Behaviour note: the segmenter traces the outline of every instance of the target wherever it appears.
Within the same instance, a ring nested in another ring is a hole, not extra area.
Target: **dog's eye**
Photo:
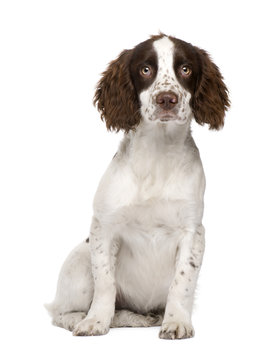
[[[192,71],[189,66],[185,65],[182,65],[180,69],[180,72],[183,77],[188,77],[192,72]]]
[[[140,70],[140,74],[144,77],[148,78],[151,77],[153,72],[152,71],[151,67],[149,66],[143,66]]]

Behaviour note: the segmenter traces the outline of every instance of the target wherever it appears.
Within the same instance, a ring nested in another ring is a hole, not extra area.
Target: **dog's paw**
[[[177,339],[181,339],[192,338],[194,335],[194,330],[192,326],[181,322],[169,322],[164,324],[163,323],[160,331],[159,336],[162,339],[170,339],[172,340]]]
[[[76,336],[91,336],[104,335],[108,333],[109,329],[109,325],[106,325],[100,321],[93,319],[84,319],[76,325],[73,331],[73,335]]]

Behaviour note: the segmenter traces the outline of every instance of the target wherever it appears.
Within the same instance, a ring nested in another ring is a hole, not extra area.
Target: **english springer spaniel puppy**
[[[198,150],[191,135],[191,122],[193,118],[200,124],[208,124],[210,129],[220,129],[224,123],[224,115],[229,106],[228,92],[218,68],[205,51],[173,37],[161,34],[141,43],[133,49],[123,51],[116,60],[111,62],[98,83],[94,101],[109,130],[124,130],[124,137],[106,172],[101,180],[94,199],[94,211],[89,238],[74,249],[65,262],[60,273],[55,300],[46,306],[56,325],[72,331],[74,335],[105,335],[111,327],[161,326],[159,336],[164,339],[180,339],[193,337],[194,331],[191,320],[194,293],[205,247],[204,228],[202,224],[205,178]]]

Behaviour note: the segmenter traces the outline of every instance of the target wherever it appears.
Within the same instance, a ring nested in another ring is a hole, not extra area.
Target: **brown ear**
[[[107,129],[116,131],[123,130],[126,132],[136,127],[140,121],[140,115],[139,104],[136,92],[130,77],[129,63],[132,52],[132,50],[124,50],[119,56],[118,58],[110,63],[107,69],[102,75],[102,77],[98,83],[94,98],[94,104],[97,104],[97,107],[101,115],[101,119],[106,121]]]
[[[209,129],[220,129],[224,124],[224,119],[225,113],[230,105],[227,88],[223,82],[223,78],[218,68],[211,60],[208,54],[204,50],[196,48],[199,54],[201,62],[201,75],[191,103],[195,120],[202,125],[205,123],[209,124]]]

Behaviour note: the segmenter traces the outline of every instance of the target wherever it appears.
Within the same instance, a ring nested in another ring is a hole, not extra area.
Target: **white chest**
[[[198,152],[193,141],[186,144],[184,138],[179,147],[173,139],[164,139],[155,137],[152,142],[149,137],[139,136],[123,143],[102,179],[95,197],[94,206],[95,215],[106,227],[115,238],[122,239],[116,267],[116,276],[117,292],[120,297],[123,293],[128,305],[133,304],[134,310],[147,311],[157,307],[164,307],[167,299],[168,290],[173,278],[178,244],[184,228],[194,226],[193,222],[200,223],[202,215],[202,200],[204,189],[203,171]]]

